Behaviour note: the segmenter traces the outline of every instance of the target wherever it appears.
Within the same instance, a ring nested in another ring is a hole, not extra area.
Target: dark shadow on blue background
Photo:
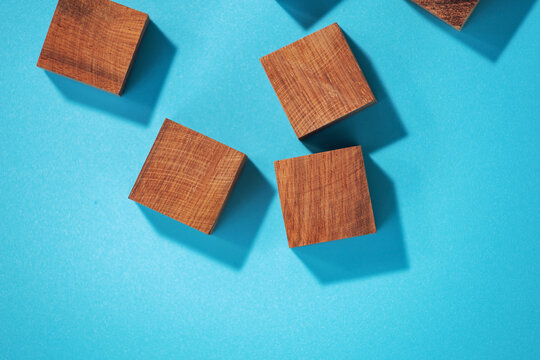
[[[376,234],[363,236],[296,248],[292,249],[322,284],[351,280],[394,271],[405,270],[409,267],[408,259],[401,225],[395,188],[391,179],[371,158],[370,153],[406,137],[407,133],[384,87],[378,77],[370,61],[349,36],[344,34],[378,102],[370,107],[339,123],[329,127],[303,141],[304,145],[313,153],[332,150],[357,145],[362,146],[366,171],[377,230]]]
[[[239,269],[244,265],[255,238],[274,194],[275,190],[253,163],[249,159],[218,222],[216,229],[212,235],[207,235],[146,207],[139,205],[142,212],[159,233],[176,242],[186,245],[192,249],[235,269]]]
[[[437,27],[463,42],[492,61],[496,61],[502,53],[534,4],[537,0],[481,0],[460,33],[456,30],[412,2],[408,0],[406,1],[416,8],[425,17],[427,21],[432,21]]]
[[[326,13],[332,9],[335,5],[342,0],[277,0],[278,4],[283,8],[301,25],[305,28],[309,28],[311,26]]]
[[[49,78],[67,99],[122,117],[143,125],[147,125],[149,121],[177,49],[166,37],[153,22],[150,22],[140,46],[131,73],[128,78],[124,94],[121,97],[53,73],[46,72]]]
[[[408,269],[409,265],[402,230],[394,186],[392,180],[371,159],[368,155],[364,154],[364,159],[377,230],[375,234],[368,235],[296,248],[292,250],[316,277],[323,284],[333,283]]]

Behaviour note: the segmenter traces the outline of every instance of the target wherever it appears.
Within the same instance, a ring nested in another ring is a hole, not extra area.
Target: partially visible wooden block
[[[368,234],[376,232],[367,180],[360,145],[347,148],[278,161],[274,163],[275,167],[279,194],[289,244],[290,248]]]
[[[118,95],[122,93],[139,45],[149,21],[148,15],[108,0],[59,0],[38,61],[37,66],[49,71],[57,73]]]
[[[353,114],[376,102],[375,98],[338,24],[335,23],[261,58],[261,62],[298,138],[303,138]]]
[[[170,120],[166,119],[162,126],[160,131],[129,196],[130,199],[205,233],[211,234],[217,222],[219,216],[238,178],[247,159],[246,155],[212,139]]]
[[[414,2],[424,8],[431,13],[455,28],[460,31],[472,13],[479,1],[480,0],[411,0]]]

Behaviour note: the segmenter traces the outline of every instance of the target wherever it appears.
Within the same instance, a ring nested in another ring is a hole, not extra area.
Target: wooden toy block
[[[375,98],[338,24],[335,23],[261,58],[261,62],[298,138],[301,139],[337,122],[375,103]]]
[[[210,138],[172,121],[167,118],[161,128],[129,196],[130,199],[205,233],[211,234],[216,224],[220,214],[247,160],[246,155]]]
[[[458,30],[461,30],[465,23],[468,19],[480,0],[411,0]]]
[[[118,95],[122,93],[139,45],[149,21],[148,15],[108,0],[59,0],[38,61],[37,66],[44,69],[96,87]]]
[[[376,229],[362,154],[361,146],[355,146],[347,148],[278,161],[274,162],[280,199],[288,241],[291,248],[368,234],[375,233]]]

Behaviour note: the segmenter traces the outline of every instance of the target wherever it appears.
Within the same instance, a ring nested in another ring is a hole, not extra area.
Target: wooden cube
[[[108,0],[59,0],[38,61],[37,66],[49,71],[60,74],[118,95],[122,93],[139,45],[149,21],[148,15]]]
[[[361,146],[356,146],[347,148],[278,161],[274,162],[278,187],[289,247],[296,247],[374,233],[376,229],[362,154]]]
[[[261,58],[261,62],[298,138],[304,138],[357,112],[376,102],[375,98],[338,24],[335,23]]]
[[[480,0],[411,0],[458,30],[460,31],[472,13],[479,1]]]
[[[172,121],[167,118],[161,128],[131,192],[130,199],[205,233],[211,234],[217,222],[219,216],[238,178],[247,159],[246,155],[210,138]]]

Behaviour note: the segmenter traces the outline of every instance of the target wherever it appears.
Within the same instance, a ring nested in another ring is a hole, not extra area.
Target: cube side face
[[[333,24],[261,58],[261,62],[298,138],[304,138],[374,103],[375,98],[341,30],[337,24]]]
[[[445,22],[457,29],[460,31],[478,4],[479,0],[411,0]]]
[[[148,15],[107,0],[60,0],[58,4],[46,37],[37,65],[44,69],[73,79],[115,94],[120,95],[123,89],[138,47],[149,21]]]
[[[207,234],[212,233],[223,208],[247,159],[244,154],[199,133],[167,119],[161,129],[130,194],[129,198],[139,203]]]
[[[274,162],[280,199],[288,240],[290,247],[297,247],[373,233],[376,231],[362,153],[360,146],[348,148]]]

